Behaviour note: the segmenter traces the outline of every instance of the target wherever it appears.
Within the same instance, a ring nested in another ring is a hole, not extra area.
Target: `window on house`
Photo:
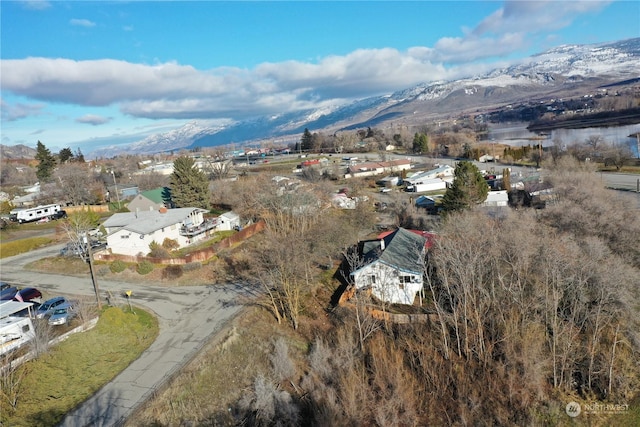
[[[376,277],[375,275],[371,275],[370,278],[370,282],[371,284],[375,284],[376,282]]]
[[[400,283],[403,284],[407,283],[411,283],[411,276],[400,276]]]

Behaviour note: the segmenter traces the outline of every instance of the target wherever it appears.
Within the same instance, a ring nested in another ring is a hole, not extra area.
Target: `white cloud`
[[[51,7],[51,3],[49,1],[41,0],[25,0],[20,3],[22,3],[24,8],[26,9],[33,10],[43,10],[47,9]]]
[[[95,126],[107,123],[112,119],[110,118],[97,115],[88,114],[83,116],[76,119],[75,121],[79,123],[90,124]]]
[[[460,37],[443,37],[432,47],[417,46],[404,51],[389,48],[356,50],[343,56],[327,56],[315,62],[288,61],[277,63],[263,63],[250,70],[230,67],[202,70],[173,62],[150,65],[111,59],[77,61],[68,59],[32,58],[3,60],[0,64],[2,90],[18,95],[44,101],[99,107],[117,105],[122,112],[135,117],[184,119],[193,118],[239,118],[319,107],[408,88],[419,83],[470,76],[488,68],[487,62],[480,64],[481,60],[503,58],[527,48],[533,35],[554,31],[567,25],[579,14],[598,10],[608,3],[600,1],[573,2],[545,1],[506,1],[503,6]],[[74,25],[94,26],[93,22],[82,19],[71,20]],[[13,120],[22,117],[15,110]]]
[[[74,26],[79,26],[88,28],[93,27],[97,24],[89,20],[85,19],[70,19],[70,24]]]
[[[34,104],[16,103],[12,105],[8,103],[2,98],[0,102],[1,117],[2,121],[14,121],[25,118],[42,114],[42,110],[46,107],[44,104]]]

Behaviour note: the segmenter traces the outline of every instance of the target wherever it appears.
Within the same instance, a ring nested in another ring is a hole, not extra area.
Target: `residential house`
[[[184,247],[207,238],[213,233],[217,225],[217,218],[205,220],[203,214],[208,211],[198,208],[186,208],[168,209],[164,207],[158,210],[118,213],[114,214],[103,223],[107,233],[107,244],[112,253],[135,256],[141,254],[146,255],[150,250],[149,245],[154,241],[161,244],[167,239],[175,240],[179,247]]]
[[[171,200],[171,193],[169,187],[159,187],[155,189],[142,192],[135,196],[127,205],[129,211],[133,212],[137,211],[158,210],[163,207],[172,208],[173,204]]]
[[[399,159],[385,162],[367,162],[355,164],[351,164],[348,168],[345,178],[373,176],[386,173],[398,172],[412,168],[410,159]]]
[[[119,183],[117,184],[108,186],[107,189],[108,193],[107,195],[110,201],[114,201],[118,200],[122,201],[131,199],[136,196],[139,192],[138,186],[134,184]]]
[[[404,182],[410,185],[414,185],[419,184],[426,181],[437,179],[441,179],[446,181],[450,178],[454,176],[455,169],[451,166],[447,165],[442,165],[432,170],[426,171],[417,172],[408,176],[404,180]]]
[[[433,234],[400,228],[394,231],[381,234],[378,239],[359,242],[358,253],[363,265],[353,270],[350,274],[354,285],[357,290],[369,289],[376,298],[387,303],[412,305],[417,293],[422,290],[423,284],[424,254],[431,245]]]
[[[497,191],[489,191],[485,200],[482,204],[482,206],[495,207],[507,207],[509,203],[509,198],[507,190],[501,190]]]

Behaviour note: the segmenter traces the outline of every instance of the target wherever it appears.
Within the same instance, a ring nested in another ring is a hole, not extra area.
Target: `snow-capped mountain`
[[[485,74],[447,82],[424,83],[392,94],[364,99],[345,105],[319,110],[309,110],[264,117],[212,127],[198,122],[190,122],[175,130],[150,136],[127,147],[126,151],[130,153],[148,154],[184,148],[205,147],[279,138],[283,140],[298,138],[305,128],[315,131],[331,132],[373,126],[383,126],[386,122],[399,121],[414,124],[438,117],[498,107],[513,103],[545,98],[577,96],[607,85],[640,77],[640,38],[616,42],[592,45],[567,45],[554,48],[507,67],[493,70]],[[114,154],[111,148],[107,154]]]

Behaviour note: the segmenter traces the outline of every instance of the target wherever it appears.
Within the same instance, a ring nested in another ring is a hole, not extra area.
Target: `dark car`
[[[12,300],[18,291],[17,287],[14,286],[6,282],[0,282],[0,300]]]
[[[56,220],[61,219],[67,218],[68,215],[67,214],[65,210],[60,210],[56,212],[53,214],[52,219]]]
[[[41,292],[35,288],[28,287],[30,288],[23,288],[17,292],[13,299],[16,300],[21,300],[24,302],[42,298]]]

